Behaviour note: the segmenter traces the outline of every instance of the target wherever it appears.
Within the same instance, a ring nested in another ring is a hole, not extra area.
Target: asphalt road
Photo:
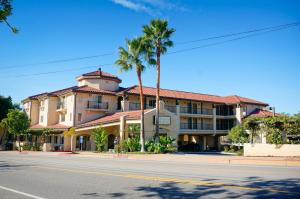
[[[50,198],[65,198],[69,199],[84,198],[140,198],[144,197],[155,198],[300,198],[300,167],[249,166],[243,164],[243,166],[223,164],[209,164],[204,162],[194,163],[181,163],[174,161],[154,161],[130,160],[121,158],[107,159],[92,157],[78,157],[75,155],[68,155],[70,156],[42,154],[36,155],[0,152],[0,198],[4,199],[37,198],[35,199]]]

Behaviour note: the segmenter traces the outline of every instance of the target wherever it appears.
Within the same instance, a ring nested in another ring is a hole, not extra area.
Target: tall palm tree
[[[141,76],[143,71],[145,70],[145,66],[143,64],[143,60],[148,61],[146,62],[151,63],[151,52],[146,53],[147,51],[143,37],[140,37],[130,40],[127,41],[127,50],[122,47],[119,48],[119,59],[114,63],[120,67],[120,71],[122,72],[132,70],[134,66],[135,68],[138,79],[140,98],[141,119],[140,134],[141,152],[145,152],[145,142],[144,121],[144,100],[143,91],[142,80]]]
[[[155,127],[155,138],[156,142],[159,142],[159,111],[160,89],[160,57],[161,55],[166,53],[168,47],[172,47],[174,43],[170,40],[171,34],[176,30],[172,28],[168,28],[168,21],[164,20],[156,19],[157,20],[152,20],[149,25],[147,25],[143,26],[144,37],[145,37],[147,43],[149,48],[152,49],[152,53],[156,53],[156,68],[157,72],[156,93],[156,106]]]

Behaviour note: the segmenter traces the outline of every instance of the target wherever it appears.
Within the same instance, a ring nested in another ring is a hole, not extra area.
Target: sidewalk
[[[83,152],[78,152],[75,154],[68,152],[35,152],[27,151],[20,153],[16,151],[4,151],[0,153],[7,153],[8,156],[10,152],[11,153],[18,153],[21,155],[26,155],[49,156],[61,156],[86,157],[98,158],[109,159],[122,159],[135,160],[152,161],[173,162],[194,163],[206,163],[217,164],[248,165],[254,165],[277,166],[293,166],[300,167],[300,157],[248,157],[231,155],[215,154],[187,154],[183,153],[167,154],[119,154],[105,153]]]

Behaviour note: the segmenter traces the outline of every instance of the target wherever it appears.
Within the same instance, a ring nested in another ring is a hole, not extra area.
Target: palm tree
[[[155,127],[155,138],[156,142],[159,142],[159,111],[160,89],[160,58],[161,54],[165,54],[167,52],[167,48],[173,46],[173,42],[170,39],[171,36],[174,31],[175,33],[175,29],[171,28],[170,30],[168,27],[168,21],[164,20],[156,19],[158,20],[152,20],[149,25],[147,25],[143,26],[143,30],[145,39],[148,46],[148,47],[153,51],[151,52],[156,54],[156,68],[157,72],[156,99],[156,106]]]
[[[119,59],[114,63],[119,66],[120,66],[120,71],[122,72],[132,70],[134,66],[135,68],[138,79],[140,98],[141,120],[140,132],[141,152],[145,152],[145,142],[144,121],[144,100],[142,82],[141,73],[145,70],[145,66],[143,64],[143,60],[145,60],[150,63],[151,63],[151,52],[146,53],[147,49],[145,45],[144,39],[141,37],[136,38],[131,40],[127,40],[127,50],[122,47],[119,48]]]

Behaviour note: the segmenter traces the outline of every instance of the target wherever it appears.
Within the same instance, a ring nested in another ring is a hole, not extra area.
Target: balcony
[[[67,108],[67,103],[65,102],[61,102],[61,101],[57,103],[57,105],[56,110],[59,111],[65,111]]]
[[[213,130],[213,124],[209,123],[196,124],[188,123],[180,123],[180,129],[185,130]]]
[[[86,109],[87,108],[88,110],[92,110],[99,111],[108,110],[108,102],[102,102],[92,101],[88,101]]]
[[[209,115],[213,115],[213,111],[212,109],[208,109],[204,108],[202,109],[198,108],[186,107],[180,107],[180,113],[185,114],[194,114]]]

